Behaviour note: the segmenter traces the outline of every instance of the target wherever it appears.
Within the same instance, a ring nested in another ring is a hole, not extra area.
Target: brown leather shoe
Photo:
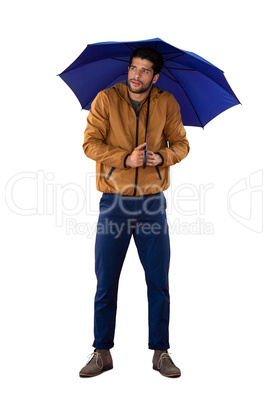
[[[175,366],[175,365],[170,356],[167,350],[155,350],[155,352],[153,358],[153,369],[159,371],[163,376],[170,377],[179,377],[181,376],[181,372],[179,368]]]
[[[80,377],[89,377],[96,376],[104,372],[113,368],[113,364],[112,357],[109,350],[107,349],[103,350],[99,349],[95,349],[93,353],[89,356],[90,359],[88,363],[83,367],[79,373]]]

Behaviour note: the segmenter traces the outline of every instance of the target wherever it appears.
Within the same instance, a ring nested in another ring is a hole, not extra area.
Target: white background
[[[207,401],[250,401],[267,402],[267,255],[266,188],[267,166],[267,62],[265,38],[267,34],[264,1],[232,1],[148,2],[98,1],[39,1],[6,1],[1,11],[1,227],[1,390],[4,401],[83,401],[96,398],[101,401],[124,401],[133,398],[161,401],[175,398],[182,402]],[[167,192],[169,222],[178,226],[171,234],[172,255],[170,272],[171,308],[170,340],[172,357],[182,372],[182,377],[175,380],[167,379],[151,369],[152,351],[147,350],[147,307],[144,275],[133,242],[130,247],[121,276],[115,345],[113,349],[114,370],[92,379],[80,379],[78,373],[93,350],[93,301],[96,284],[94,270],[94,236],[83,232],[86,223],[93,226],[97,219],[97,213],[89,214],[90,210],[97,209],[100,196],[88,174],[94,173],[94,162],[85,157],[82,150],[83,136],[87,115],[65,83],[58,76],[83,50],[87,44],[104,41],[130,41],[158,37],[176,46],[199,54],[224,70],[228,81],[242,104],[228,110],[209,123],[204,130],[187,127],[191,150],[186,160],[172,168],[172,186]],[[201,225],[209,225],[211,232],[206,234]],[[208,190],[202,195],[203,186]]]

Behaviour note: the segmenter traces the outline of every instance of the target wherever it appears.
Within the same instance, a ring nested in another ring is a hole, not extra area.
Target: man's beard
[[[152,84],[153,79],[153,77],[151,81],[145,88],[142,82],[138,80],[133,80],[136,81],[140,82],[141,86],[139,88],[135,88],[131,87],[131,80],[129,79],[127,80],[127,84],[130,91],[130,92],[138,94],[136,93],[143,93],[149,90]]]

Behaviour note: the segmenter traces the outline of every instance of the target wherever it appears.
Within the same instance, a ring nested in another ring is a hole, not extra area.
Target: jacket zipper
[[[106,180],[109,180],[113,172],[116,168],[114,167],[112,167],[109,172],[106,178]]]
[[[158,174],[159,180],[162,180],[162,177],[158,166],[155,166],[156,170]]]
[[[138,140],[139,124],[139,111],[138,114],[136,116],[136,148],[138,145]],[[133,196],[136,196],[137,187],[138,175],[138,167],[136,167],[135,178],[134,191]]]

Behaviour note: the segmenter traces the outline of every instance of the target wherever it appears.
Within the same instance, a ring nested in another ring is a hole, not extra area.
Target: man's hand
[[[139,167],[143,165],[143,162],[144,150],[141,149],[145,147],[146,143],[143,143],[134,149],[131,155],[128,156],[125,163],[127,167],[131,167],[134,168]],[[156,154],[151,151],[147,150],[147,160],[146,165],[149,166],[155,166],[159,165],[162,161],[162,159],[159,154]]]
[[[126,166],[134,168],[141,166],[142,166],[143,163],[143,159],[144,151],[141,149],[145,147],[146,143],[143,143],[134,149],[132,153],[127,157],[126,162],[125,161]]]
[[[151,166],[155,166],[159,165],[162,161],[162,159],[160,155],[158,154],[153,153],[153,152],[148,150],[147,153],[147,161],[146,165]]]

